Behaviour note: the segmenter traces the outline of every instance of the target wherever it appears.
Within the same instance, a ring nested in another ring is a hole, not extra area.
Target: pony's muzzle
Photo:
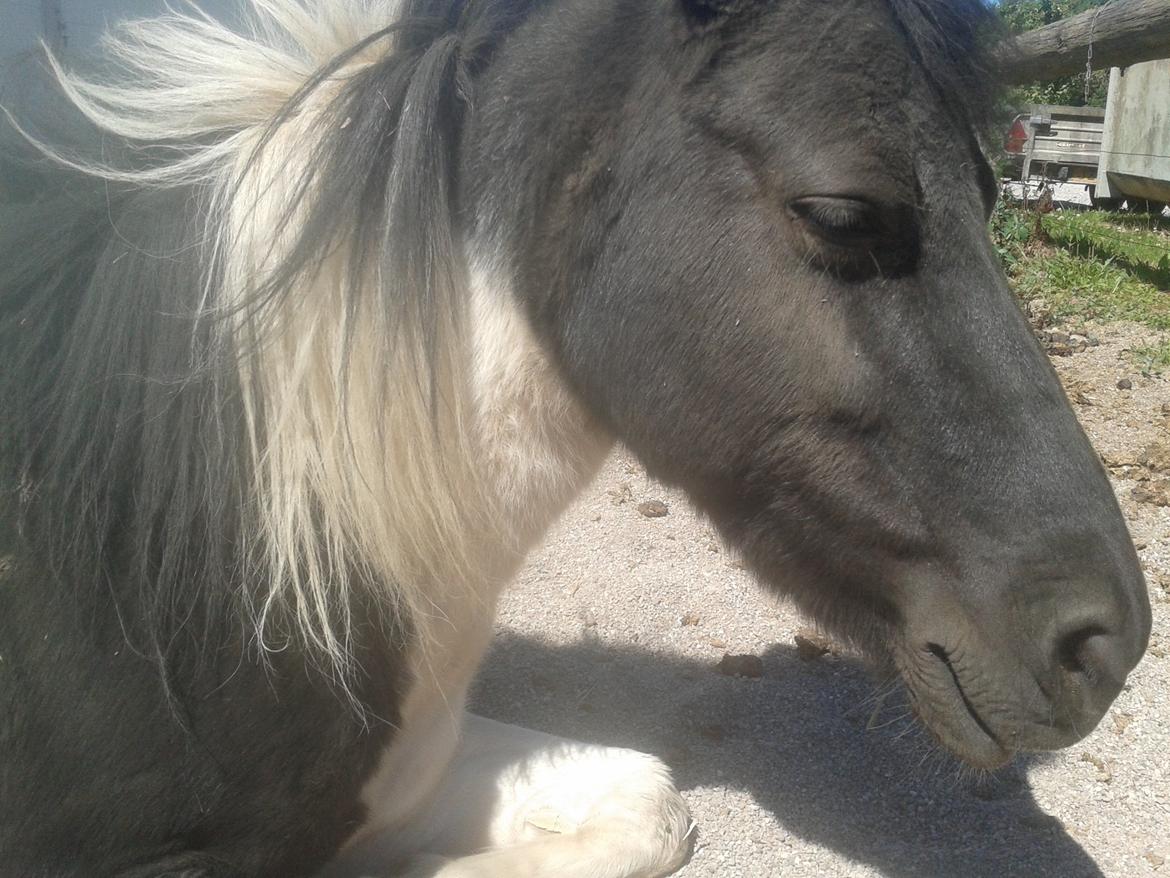
[[[1048,567],[1042,573],[1026,564],[1008,564],[982,581],[999,583],[985,588],[979,601],[963,601],[956,586],[914,590],[916,599],[905,607],[910,624],[901,663],[919,715],[943,745],[965,760],[980,767],[993,767],[1019,751],[1048,751],[1070,746],[1088,735],[1104,717],[1144,653],[1151,631],[1151,612],[1144,581],[1136,557],[1106,561],[1109,553],[1099,552],[1079,559],[1080,576]]]

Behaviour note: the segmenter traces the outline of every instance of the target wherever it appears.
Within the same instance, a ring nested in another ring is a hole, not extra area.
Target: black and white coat
[[[691,824],[665,765],[650,756],[556,739],[465,714],[466,691],[490,640],[495,601],[532,546],[592,475],[617,436],[658,475],[685,488],[765,581],[902,673],[921,717],[944,743],[978,765],[996,765],[1017,749],[1062,746],[1095,724],[1145,646],[1150,618],[1137,561],[1106,480],[994,263],[982,222],[990,179],[972,131],[986,96],[974,49],[984,12],[975,0],[851,0],[838,12],[816,2],[553,0],[250,0],[250,25],[237,33],[193,11],[130,24],[105,44],[110,66],[90,79],[50,64],[69,105],[92,129],[76,145],[18,118],[55,166],[37,202],[4,211],[0,235],[0,873],[29,878],[207,878],[388,875],[439,878],[650,878],[680,866]],[[830,93],[840,107],[836,121],[801,125]],[[833,60],[811,77],[798,61],[816,51]],[[1068,583],[1057,611],[1050,608],[1054,580]],[[1062,568],[1037,575],[1037,552]],[[1012,542],[1026,520],[1035,543]]]

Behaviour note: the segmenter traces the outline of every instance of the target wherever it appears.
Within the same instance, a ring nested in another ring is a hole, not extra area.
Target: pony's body
[[[1144,645],[1150,621],[1136,562],[1107,483],[991,261],[980,214],[980,157],[958,97],[982,98],[948,41],[972,48],[978,4],[855,0],[828,14],[706,0],[382,3],[252,0],[258,18],[249,38],[197,17],[135,25],[113,49],[129,74],[114,88],[57,73],[69,98],[95,126],[150,149],[105,162],[47,143],[65,169],[38,203],[7,212],[0,233],[0,455],[0,783],[2,867],[19,876],[278,876],[375,874],[481,878],[627,878],[665,874],[682,862],[689,822],[665,767],[651,757],[557,740],[463,715],[467,688],[489,642],[496,598],[545,529],[591,477],[616,435],[667,481],[683,485],[768,582],[782,585],[823,622],[898,666],[935,734],[973,762],[992,765],[1018,748],[1063,745],[1095,723]],[[843,62],[808,86],[795,72],[812,44],[830,38]],[[847,117],[837,128],[794,125],[829,95],[841,95]],[[1000,531],[1000,508],[1036,531],[1026,546]],[[988,353],[955,355],[971,335],[987,341]],[[1031,585],[1006,603],[1000,595],[1021,575]]]

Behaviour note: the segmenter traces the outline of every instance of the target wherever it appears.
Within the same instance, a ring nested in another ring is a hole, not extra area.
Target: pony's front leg
[[[468,715],[461,746],[429,815],[432,830],[423,855],[412,860],[397,874],[414,878],[655,878],[669,874],[681,866],[689,850],[690,817],[665,765],[656,758],[629,750],[584,744]]]

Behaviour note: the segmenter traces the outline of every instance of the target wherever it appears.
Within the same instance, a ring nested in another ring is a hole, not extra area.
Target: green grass
[[[1092,260],[1105,261],[1119,265],[1135,276],[1163,290],[1170,289],[1170,233],[1162,232],[1159,224],[1155,227],[1150,217],[1150,227],[1117,224],[1108,213],[1092,212],[1063,212],[1051,214],[1044,219],[1044,229],[1054,244],[1074,254]]]
[[[998,254],[1005,267],[1010,272],[1025,258],[1027,246],[1031,238],[1034,225],[1034,217],[1023,210],[1007,204],[1006,199],[1000,198],[991,219],[991,228],[993,240]]]
[[[1018,295],[1024,302],[1039,298],[1047,300],[1057,318],[1102,322],[1124,320],[1139,323],[1154,329],[1170,330],[1170,295],[1115,263],[1082,257],[1060,249],[1045,251],[1041,248],[1034,248],[1023,257],[1010,272]]]
[[[1040,298],[1047,301],[1057,319],[1098,322],[1122,320],[1135,322],[1156,330],[1170,331],[1170,232],[1165,223],[1149,217],[1145,226],[1100,212],[1057,212],[1042,218],[1046,241],[1030,240],[1036,217],[1013,207],[1003,207],[993,217],[992,230],[998,250],[1020,299],[1026,301]],[[1163,348],[1151,358],[1156,360],[1170,353]]]

